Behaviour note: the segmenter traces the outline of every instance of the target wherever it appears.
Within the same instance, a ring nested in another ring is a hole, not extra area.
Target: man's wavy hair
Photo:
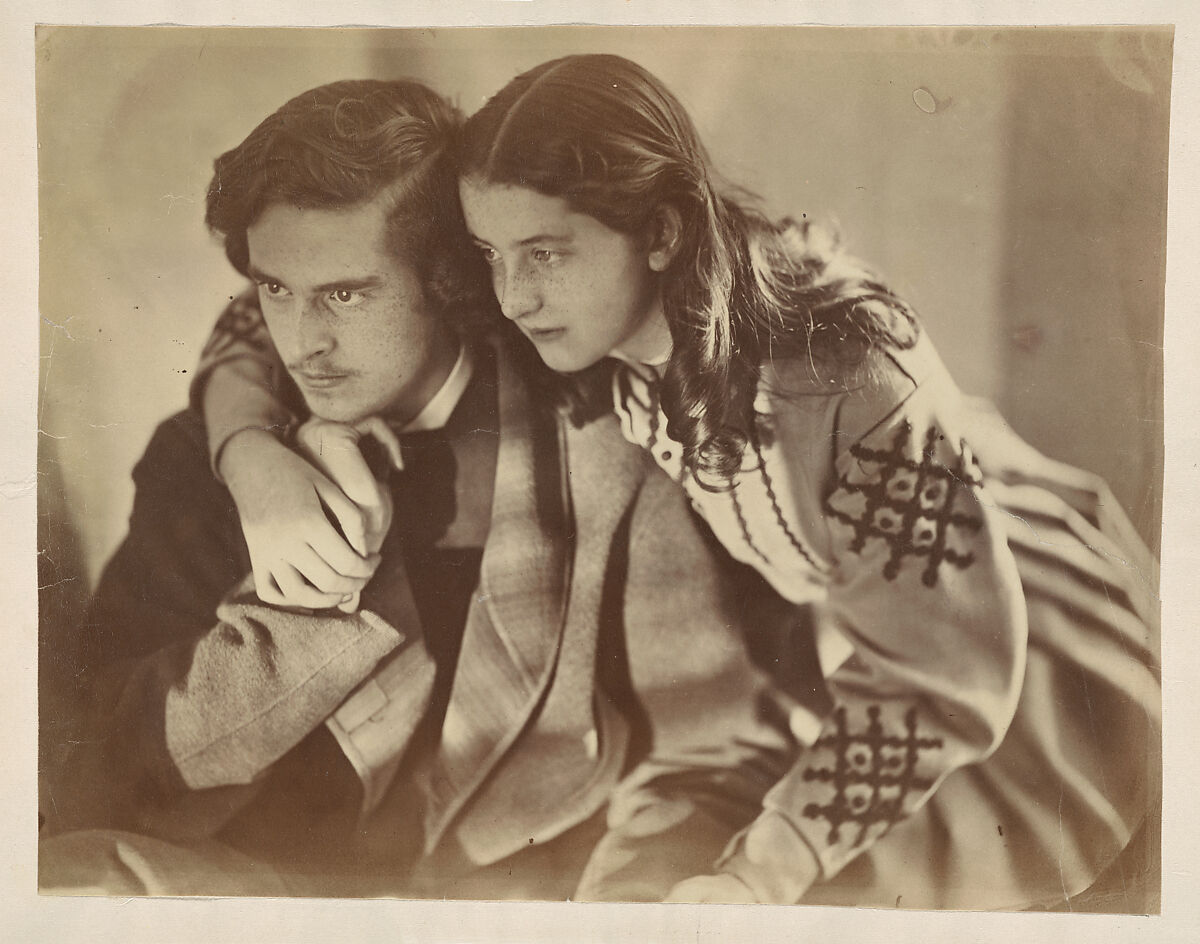
[[[739,468],[753,419],[753,400],[765,359],[798,358],[808,365],[815,389],[835,390],[862,381],[870,352],[886,346],[911,347],[919,330],[912,309],[860,264],[841,252],[835,237],[810,223],[768,219],[749,193],[719,182],[691,120],[680,102],[652,75],[633,62],[614,55],[575,55],[547,62],[515,78],[465,124],[459,163],[462,176],[486,183],[523,186],[559,198],[618,232],[644,239],[660,207],[670,204],[679,212],[683,225],[681,244],[662,281],[663,303],[674,346],[660,392],[670,435],[683,445],[685,463],[710,487],[721,488]]]
[[[206,225],[224,240],[225,255],[238,272],[248,274],[247,230],[270,205],[281,203],[308,209],[347,208],[384,196],[389,201],[389,246],[415,269],[433,309],[451,319],[460,330],[477,320],[499,321],[485,266],[469,241],[458,198],[454,143],[461,127],[461,114],[432,90],[415,81],[345,80],[318,87],[296,96],[259,124],[241,144],[217,158],[207,196]]]

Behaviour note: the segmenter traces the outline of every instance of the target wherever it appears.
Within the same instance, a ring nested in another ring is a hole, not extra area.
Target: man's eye
[[[536,249],[531,253],[536,262],[547,263],[556,261],[561,258],[561,253],[554,250],[546,249]]]
[[[352,290],[338,289],[330,293],[329,298],[336,304],[343,307],[350,307],[359,304],[365,296],[362,292]]]
[[[494,248],[485,246],[479,246],[479,251],[486,262],[493,265],[499,262],[500,257],[498,252]]]
[[[258,283],[260,288],[269,296],[279,296],[286,293],[286,288],[279,283],[268,281]]]

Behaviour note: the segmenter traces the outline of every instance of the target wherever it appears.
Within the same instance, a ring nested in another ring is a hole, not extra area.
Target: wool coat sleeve
[[[969,444],[962,437],[952,403],[940,402],[917,380],[897,368],[886,370],[868,386],[843,396],[835,411],[790,410],[784,400],[775,409],[769,437],[791,471],[797,506],[822,505],[824,533],[807,535],[832,563],[824,617],[850,645],[851,655],[826,679],[834,704],[815,743],[765,797],[761,814],[727,849],[719,868],[740,878],[765,902],[793,902],[815,881],[829,877],[922,805],[951,771],[986,759],[1003,740],[1016,709],[1025,665],[1027,629],[1023,595],[1001,514],[988,496]],[[832,417],[832,428],[813,428],[817,417]]]
[[[259,604],[247,579],[248,561],[232,501],[209,471],[203,425],[195,413],[183,413],[161,424],[134,472],[136,491],[129,534],[105,569],[85,622],[78,673],[80,694],[69,747],[51,779],[50,831],[88,827],[112,827],[151,832],[208,833],[249,800],[258,775],[321,723],[384,656],[401,644],[405,612],[389,613],[385,600],[358,614],[280,610]]]

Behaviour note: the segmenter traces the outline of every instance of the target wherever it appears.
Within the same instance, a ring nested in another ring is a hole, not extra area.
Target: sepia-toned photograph
[[[1163,357],[1172,27],[571,27],[332,29],[40,25],[35,38],[39,216],[37,876],[40,895],[770,904],[937,911],[1160,914],[1163,769],[1159,567],[1164,465]]]

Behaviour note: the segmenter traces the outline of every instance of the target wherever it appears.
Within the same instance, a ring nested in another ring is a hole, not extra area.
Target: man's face
[[[404,420],[416,414],[437,390],[453,358],[454,343],[451,333],[431,312],[414,269],[387,248],[385,211],[377,200],[346,209],[302,209],[284,204],[270,205],[248,229],[249,271],[258,285],[262,311],[275,346],[314,414],[325,419],[352,423],[376,413],[389,412]]]

